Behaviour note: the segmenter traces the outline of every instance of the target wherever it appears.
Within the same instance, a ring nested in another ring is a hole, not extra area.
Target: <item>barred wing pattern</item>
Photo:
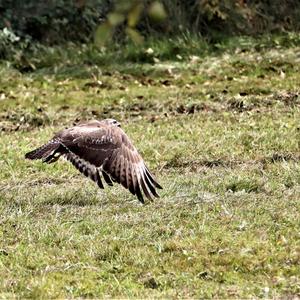
[[[141,156],[131,142],[126,134],[120,127],[119,123],[112,119],[107,119],[102,121],[92,121],[58,132],[51,141],[37,149],[26,154],[25,157],[29,159],[43,159],[44,162],[50,163],[54,162],[62,155],[68,160],[82,173],[97,183],[100,188],[104,188],[101,178],[100,173],[107,184],[112,186],[114,181],[122,185],[134,195],[144,204],[143,194],[151,200],[155,197],[160,197],[155,190],[163,188],[157,182],[145,164]]]

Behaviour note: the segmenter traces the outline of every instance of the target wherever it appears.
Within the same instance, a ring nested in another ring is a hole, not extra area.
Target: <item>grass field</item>
[[[35,71],[21,72],[7,63],[1,63],[0,71],[0,298],[120,297],[199,298],[292,298],[300,295],[300,150],[300,44],[287,46],[275,42],[270,46],[258,48],[236,42],[216,51],[185,50],[169,59],[159,53],[141,50],[146,59],[145,63],[134,62],[132,58],[121,64],[116,51],[116,62],[95,65],[83,59],[66,57],[67,50],[52,55],[47,65],[46,58],[32,58],[31,63],[38,66]],[[161,199],[143,206],[128,192],[120,186],[100,190],[63,160],[51,165],[24,160],[24,153],[49,140],[54,132],[81,120],[112,117],[119,120],[164,188],[161,192]]]

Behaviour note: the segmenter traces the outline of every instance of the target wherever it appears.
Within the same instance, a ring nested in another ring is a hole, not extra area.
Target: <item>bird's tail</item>
[[[61,145],[59,141],[55,140],[50,140],[48,143],[36,149],[25,154],[25,158],[28,159],[34,160],[39,159],[43,159],[44,162],[51,162],[49,161],[53,158],[56,151],[60,146]]]

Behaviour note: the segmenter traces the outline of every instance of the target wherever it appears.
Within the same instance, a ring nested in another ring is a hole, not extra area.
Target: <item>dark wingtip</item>
[[[137,194],[137,197],[139,201],[143,204],[145,204],[145,202],[142,195],[141,194]]]
[[[145,166],[146,172],[146,173],[154,186],[159,189],[163,189],[161,185],[157,183],[155,179],[154,180],[153,176],[149,170],[147,166]]]
[[[163,187],[156,182],[154,183],[157,188],[159,189],[163,189]]]
[[[111,179],[108,174],[104,171],[102,171],[102,174],[105,181],[109,186],[113,186],[113,183]]]
[[[145,203],[145,202],[142,195],[139,185],[137,185],[135,191],[137,197],[139,201],[143,204]]]
[[[37,150],[32,150],[34,151],[31,151],[25,154],[25,159],[30,159],[31,160],[36,159],[35,155],[36,151]]]
[[[99,188],[104,189],[104,187],[99,173],[97,169],[96,168],[96,172],[94,174],[94,180],[97,184]]]

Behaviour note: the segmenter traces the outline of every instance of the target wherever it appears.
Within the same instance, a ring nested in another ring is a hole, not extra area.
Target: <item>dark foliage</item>
[[[91,35],[97,25],[103,20],[110,9],[112,8],[111,1],[107,0],[78,1],[70,0],[32,0],[28,1],[16,0],[0,0],[0,28],[6,27],[22,38],[29,38],[37,41],[55,44],[70,40],[72,41],[83,42],[90,40]]]
[[[252,35],[260,33],[289,30],[296,31],[300,29],[300,2],[296,0],[281,1],[277,0],[271,1],[263,0],[259,1],[233,0],[162,0],[169,17],[161,23],[151,23],[147,15],[142,13],[137,28],[144,35],[165,33],[172,35],[186,31],[195,32],[214,40],[225,35],[248,34]],[[118,0],[31,0],[27,1],[17,0],[0,0],[0,29],[7,28],[23,40],[37,41],[48,44],[58,44],[66,41],[83,42],[90,41],[97,26],[104,21],[108,13],[113,10]],[[145,0],[145,8],[151,1]],[[122,34],[117,34],[117,38],[122,38]]]

